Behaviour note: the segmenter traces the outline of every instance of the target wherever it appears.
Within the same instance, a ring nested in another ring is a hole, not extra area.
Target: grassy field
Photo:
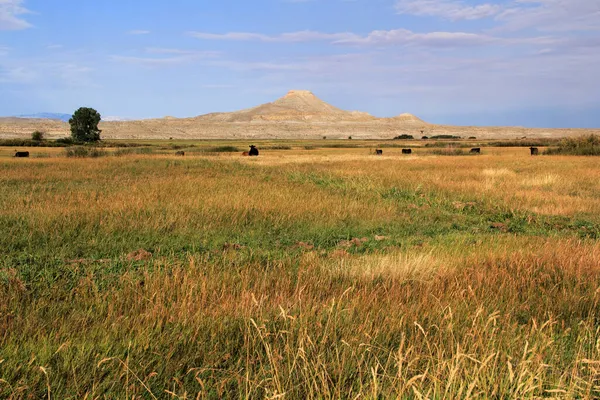
[[[12,159],[15,148],[0,148],[0,398],[15,399],[191,399],[248,398],[325,399],[600,398],[600,170],[597,158],[567,156],[530,157],[528,148],[485,147],[481,156],[434,156],[423,147],[404,157],[401,148],[357,141],[348,149],[325,142],[257,142],[263,150],[259,158],[205,150],[226,145],[246,150],[247,142],[178,143],[187,156],[176,157],[170,143],[146,143],[155,154],[126,154],[89,158],[66,158],[63,149],[35,148],[30,159]],[[369,153],[376,146],[386,149],[380,158]]]

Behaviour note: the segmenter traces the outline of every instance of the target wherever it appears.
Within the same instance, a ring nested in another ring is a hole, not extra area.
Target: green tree
[[[99,141],[101,130],[98,129],[98,125],[101,120],[101,115],[93,108],[82,107],[76,110],[69,122],[71,129],[71,135],[75,141],[82,142],[92,142]]]
[[[32,140],[35,141],[40,141],[44,140],[45,134],[44,132],[35,130],[32,134]]]

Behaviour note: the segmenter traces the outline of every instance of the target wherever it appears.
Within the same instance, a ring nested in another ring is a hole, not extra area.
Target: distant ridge
[[[16,116],[16,118],[33,119],[42,119],[57,120],[65,122],[68,122],[69,120],[72,116],[71,114],[57,113],[34,113],[36,114],[22,115]]]
[[[9,118],[32,119],[41,119],[52,120],[56,121],[69,122],[72,116],[71,114],[55,113],[36,113],[34,114],[22,115],[11,117],[0,117],[3,118]],[[112,122],[127,121],[131,121],[131,119],[117,116],[103,116],[102,119],[103,122]]]
[[[366,112],[354,111],[346,111],[327,103],[316,96],[309,90],[290,90],[286,95],[270,103],[267,103],[247,109],[231,112],[219,112],[202,115],[191,118],[177,118],[170,116],[162,118],[154,118],[147,121],[182,121],[206,123],[242,123],[246,122],[267,123],[303,122],[308,123],[331,123],[342,122],[367,123],[371,122],[401,124],[407,127],[423,127],[430,124],[411,114],[403,114],[390,118],[378,118]],[[9,118],[48,120],[67,122],[71,119],[71,114],[55,113],[35,113],[37,114],[21,115],[14,117],[3,117],[5,121]],[[135,122],[140,120],[111,116],[102,117],[103,123],[118,122]]]

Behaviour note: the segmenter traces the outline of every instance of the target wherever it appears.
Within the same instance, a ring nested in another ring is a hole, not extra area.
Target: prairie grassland
[[[0,158],[0,397],[11,399],[40,398],[289,398],[411,398],[418,399],[495,398],[600,398],[600,171],[596,160],[583,157],[528,157],[526,149],[488,148],[482,156],[399,155],[401,149],[389,149],[383,157],[370,156],[364,148],[295,149],[263,152],[260,158],[243,158],[236,154],[207,155],[200,152],[184,158],[160,154],[73,160],[59,156],[21,160]]]

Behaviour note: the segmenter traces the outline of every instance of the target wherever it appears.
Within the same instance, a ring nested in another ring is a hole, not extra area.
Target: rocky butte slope
[[[426,127],[430,124],[415,116],[406,112],[395,117],[390,118],[391,122],[394,122],[408,126],[419,127]]]
[[[291,90],[283,97],[271,103],[267,103],[259,106],[244,110],[230,113],[218,113],[197,117],[198,121],[231,122],[267,122],[271,121],[276,122],[284,121],[293,122],[341,122],[346,121],[350,122],[369,121],[377,120],[376,118],[367,113],[361,112],[350,112],[342,110],[327,103],[321,100],[310,91],[298,90]]]
[[[446,134],[464,137],[474,136],[480,139],[555,137],[577,136],[590,133],[600,133],[600,130],[568,129],[536,129],[516,127],[465,127],[434,125],[426,122],[411,114],[403,114],[390,118],[378,118],[363,112],[342,110],[321,100],[309,91],[293,90],[278,100],[245,110],[227,113],[213,113],[191,118],[166,118],[131,121],[105,121],[101,123],[102,137],[109,139],[270,139],[345,139],[350,136],[356,139],[390,139],[403,134],[410,134],[416,138]],[[43,130],[51,138],[63,137],[69,135],[69,127],[67,123],[53,120],[35,119],[0,118],[0,137],[6,138],[29,137],[34,130]]]

